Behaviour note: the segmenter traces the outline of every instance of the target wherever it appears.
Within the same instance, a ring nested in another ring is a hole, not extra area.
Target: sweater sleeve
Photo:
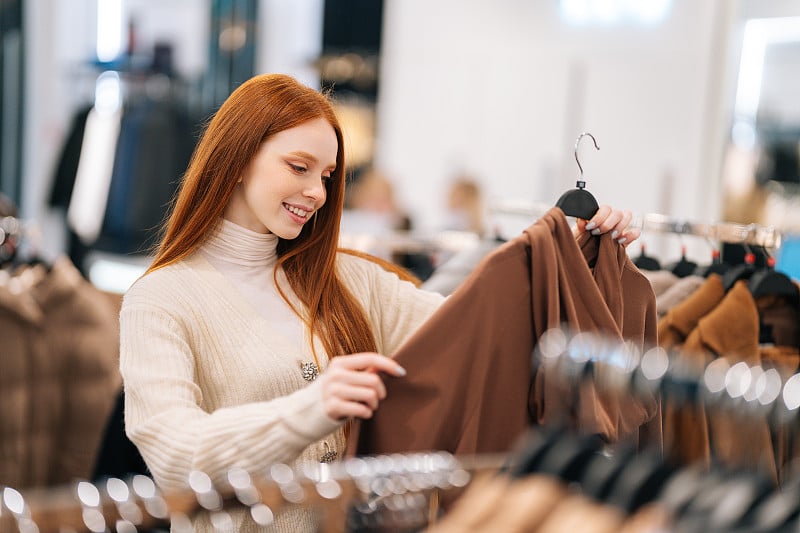
[[[402,280],[394,273],[385,270],[377,264],[364,259],[344,254],[339,254],[339,271],[344,277],[369,316],[380,353],[392,356],[399,348],[439,307],[446,298],[439,293],[420,289],[410,282]]]
[[[309,445],[337,429],[341,424],[325,415],[318,381],[293,393],[267,401],[255,401],[208,412],[202,408],[202,391],[196,380],[195,356],[192,350],[187,324],[181,320],[179,312],[168,309],[163,296],[151,290],[128,293],[120,315],[121,337],[120,366],[125,386],[125,413],[126,433],[139,450],[158,485],[165,490],[185,487],[191,470],[203,471],[216,482],[224,480],[227,472],[234,466],[253,472],[273,463],[293,461]]]

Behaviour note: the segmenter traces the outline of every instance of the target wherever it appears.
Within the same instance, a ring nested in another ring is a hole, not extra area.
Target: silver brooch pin
[[[336,451],[332,450],[327,442],[323,442],[326,450],[325,453],[321,456],[320,461],[322,463],[332,463],[337,459],[338,455]]]
[[[310,382],[315,380],[319,375],[319,369],[318,365],[314,362],[306,361],[300,363],[302,375],[303,379]]]

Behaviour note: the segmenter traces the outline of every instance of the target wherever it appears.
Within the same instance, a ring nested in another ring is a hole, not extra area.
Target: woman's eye
[[[299,173],[303,173],[307,170],[304,166],[300,165],[297,165],[289,163],[289,165],[294,171]]]

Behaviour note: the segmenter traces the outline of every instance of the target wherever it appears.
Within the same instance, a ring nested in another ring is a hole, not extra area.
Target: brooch
[[[319,366],[314,362],[304,361],[300,363],[302,375],[303,379],[310,382],[315,380],[319,375]]]
[[[337,459],[338,455],[336,451],[332,450],[327,442],[323,442],[326,450],[325,453],[321,456],[320,461],[322,463],[332,463]]]

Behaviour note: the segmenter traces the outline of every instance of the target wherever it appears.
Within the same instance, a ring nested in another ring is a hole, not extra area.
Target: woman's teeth
[[[304,210],[291,206],[287,204],[283,204],[286,209],[292,213],[300,217],[305,218],[308,214],[308,212]]]

